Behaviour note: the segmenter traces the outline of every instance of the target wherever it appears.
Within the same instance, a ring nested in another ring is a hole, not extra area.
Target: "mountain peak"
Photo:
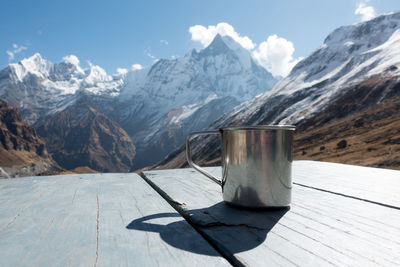
[[[211,43],[216,43],[223,42],[223,38],[218,32]]]
[[[48,76],[52,63],[49,62],[42,57],[39,53],[35,53],[34,55],[28,58],[26,58],[17,63],[13,63],[9,65],[11,70],[14,72],[18,80],[22,81],[25,76],[29,73],[34,74],[41,77]]]
[[[214,56],[219,54],[223,54],[228,52],[231,50],[224,41],[222,36],[219,34],[217,34],[214,38],[210,45],[201,51],[202,54],[205,54],[209,56]]]
[[[23,65],[27,67],[32,67],[36,66],[45,65],[48,63],[40,54],[41,53],[35,53],[35,54],[28,58],[23,59],[19,62]]]
[[[87,75],[85,79],[85,82],[90,85],[94,85],[98,83],[104,82],[108,82],[112,80],[112,77],[106,73],[106,71],[102,68],[100,66],[89,63],[90,68],[87,71]]]
[[[27,59],[28,60],[34,60],[39,61],[44,60],[40,53],[36,52],[36,53]]]

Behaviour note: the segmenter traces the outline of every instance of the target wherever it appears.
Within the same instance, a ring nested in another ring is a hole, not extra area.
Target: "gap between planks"
[[[199,227],[190,220],[190,217],[184,209],[166,193],[154,183],[149,179],[146,176],[142,171],[139,175],[144,179],[144,181],[147,183],[164,199],[169,203],[171,207],[175,209],[192,227],[197,232],[224,258],[233,266],[242,267],[247,266],[239,260],[229,251],[222,246],[221,246],[214,240],[210,237]]]
[[[379,202],[374,201],[345,194],[337,192],[324,189],[316,187],[306,185],[299,183],[293,182],[294,185],[296,185],[307,188],[320,191],[323,192],[341,196],[361,201],[367,202],[373,204],[382,206],[393,209],[400,210],[400,207],[395,206]]]
[[[190,217],[185,209],[181,207],[180,203],[178,203],[173,199],[164,191],[148,178],[146,176],[142,171],[140,175],[152,188],[174,208],[194,229],[215,249],[230,263],[234,266],[245,266],[241,261],[236,258],[233,254],[222,246],[216,241],[209,237],[201,227],[190,221]],[[299,183],[293,182],[293,184],[299,186],[311,189],[330,194],[338,195],[344,197],[353,199],[393,209],[400,210],[400,207],[395,206],[383,203],[361,198],[341,193],[320,188],[306,185]]]

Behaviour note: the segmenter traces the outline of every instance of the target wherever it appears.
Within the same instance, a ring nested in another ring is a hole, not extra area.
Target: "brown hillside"
[[[294,159],[306,159],[344,163],[367,166],[400,169],[400,97],[396,97],[366,110],[325,125],[319,126],[307,131],[302,127],[295,136]]]
[[[78,167],[86,166],[93,170],[101,172],[126,172],[130,171],[135,153],[135,148],[132,141],[126,132],[116,123],[92,107],[83,99],[63,111],[52,116],[36,127],[38,134],[46,140],[49,152],[59,165],[68,170],[72,170]]]
[[[0,100],[0,167],[11,176],[23,176],[36,175],[43,172],[51,170],[58,170],[60,169],[56,163],[51,159],[47,151],[44,141],[36,134],[35,130],[25,123],[15,108]],[[7,175],[0,173],[0,177]]]

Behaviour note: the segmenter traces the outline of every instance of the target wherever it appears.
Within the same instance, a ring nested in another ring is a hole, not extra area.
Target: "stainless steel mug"
[[[215,182],[222,186],[223,199],[226,203],[241,207],[252,208],[260,208],[283,207],[289,206],[291,201],[291,190],[292,186],[291,173],[293,142],[293,134],[296,126],[286,125],[270,125],[268,126],[258,126],[230,127],[222,128],[218,131],[208,131],[191,133],[186,140],[186,154],[189,165]],[[220,134],[222,139],[222,177],[221,181],[217,178],[193,162],[191,158],[190,140],[196,136],[206,134]]]

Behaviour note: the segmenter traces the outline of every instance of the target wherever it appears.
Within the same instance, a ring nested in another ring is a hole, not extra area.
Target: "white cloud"
[[[138,64],[133,64],[131,68],[132,70],[133,71],[143,69],[142,65]]]
[[[117,74],[122,75],[126,75],[128,73],[128,69],[124,68],[117,68]]]
[[[257,46],[248,36],[242,36],[235,31],[234,27],[227,23],[222,22],[217,24],[216,26],[212,25],[208,26],[207,28],[201,25],[196,25],[189,28],[192,40],[201,43],[205,47],[209,45],[217,34],[224,36],[229,36],[243,47],[251,52],[253,57],[257,62],[271,73],[275,77],[279,76],[286,77],[296,63],[300,61],[302,58],[293,59],[293,54],[295,50],[293,43],[283,38],[276,35],[272,35],[267,38],[268,39]]]
[[[161,43],[165,45],[168,45],[169,44],[167,40],[160,40],[160,44]]]
[[[259,44],[257,48],[252,53],[253,57],[256,61],[270,72],[271,72],[273,76],[280,76],[284,77],[287,76],[295,64],[303,58],[294,59],[293,56],[294,51],[295,51],[293,43],[283,38],[276,35],[272,35],[267,38],[267,40]]]
[[[8,50],[6,52],[9,57],[8,60],[10,61],[14,59],[14,53]]]
[[[28,48],[22,45],[13,44],[12,47],[14,48],[11,50],[7,50],[6,52],[9,58],[8,59],[9,61],[14,60],[16,54],[17,54]]]
[[[223,22],[216,25],[217,26],[211,25],[207,27],[207,28],[201,25],[196,25],[189,28],[189,31],[191,35],[191,40],[199,42],[205,47],[209,45],[217,34],[219,34],[222,36],[229,36],[246,49],[250,50],[254,48],[255,45],[250,38],[246,36],[242,36],[234,30],[234,27],[227,23]]]
[[[356,10],[355,10],[354,14],[362,16],[361,17],[361,21],[366,21],[376,17],[376,13],[374,7],[370,5],[368,5],[366,4],[370,1],[368,0],[364,0],[359,3]]]
[[[156,60],[157,58],[153,55],[147,50],[145,50],[145,54],[152,59]]]
[[[62,59],[64,62],[69,63],[75,65],[77,65],[78,66],[80,62],[77,56],[71,54],[71,55],[64,56]]]

